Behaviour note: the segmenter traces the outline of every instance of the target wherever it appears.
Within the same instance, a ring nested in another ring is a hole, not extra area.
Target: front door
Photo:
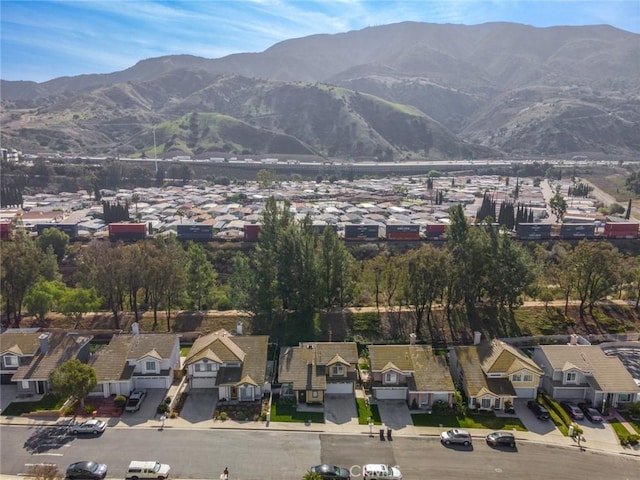
[[[45,382],[43,381],[37,381],[36,384],[36,394],[40,395],[45,393]]]
[[[306,391],[299,391],[298,394],[298,403],[306,403]]]

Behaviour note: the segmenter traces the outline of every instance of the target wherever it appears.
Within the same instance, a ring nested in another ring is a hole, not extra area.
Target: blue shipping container
[[[179,239],[213,239],[213,225],[188,224],[186,225],[177,225],[177,234]]]
[[[61,231],[68,235],[70,238],[75,239],[78,235],[78,224],[37,224],[36,229],[39,236],[47,229],[53,228]]]
[[[350,224],[345,226],[345,234],[344,236],[345,240],[377,240],[379,237],[379,225],[375,224]]]

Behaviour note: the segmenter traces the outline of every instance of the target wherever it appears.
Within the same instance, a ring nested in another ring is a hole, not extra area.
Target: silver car
[[[452,429],[441,433],[441,442],[446,445],[455,444],[461,444],[467,446],[472,445],[472,439],[471,435],[468,431],[460,429]]]
[[[79,423],[73,424],[70,428],[72,434],[76,435],[83,434],[92,434],[96,435],[103,432],[106,428],[107,424],[103,420],[94,419]]]

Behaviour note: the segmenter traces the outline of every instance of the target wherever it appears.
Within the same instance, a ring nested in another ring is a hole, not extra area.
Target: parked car
[[[339,479],[340,480],[350,480],[350,475],[349,470],[335,465],[325,464],[310,467],[310,471],[319,474],[322,479],[325,480]]]
[[[125,411],[130,412],[135,412],[139,410],[143,401],[146,396],[146,391],[142,390],[134,390],[130,395],[128,399],[125,407]]]
[[[368,464],[363,466],[362,472],[363,474],[363,479],[370,480],[402,480],[402,475],[398,467],[382,464]]]
[[[68,479],[81,479],[100,480],[105,478],[107,474],[107,465],[91,461],[81,461],[69,465],[66,471],[65,477]]]
[[[565,411],[569,414],[570,418],[574,420],[584,420],[584,415],[580,408],[576,404],[572,402],[566,401],[562,401],[560,404]]]
[[[526,403],[528,407],[536,417],[540,420],[549,420],[550,416],[549,411],[541,404],[535,400],[530,400]]]
[[[515,447],[516,443],[515,437],[512,433],[506,432],[494,432],[486,436],[486,441],[488,445],[493,446],[504,446]]]
[[[578,406],[582,411],[586,418],[590,421],[594,423],[599,423],[603,422],[603,418],[599,411],[591,406],[581,402]]]
[[[455,444],[461,444],[467,446],[472,444],[472,439],[471,435],[468,431],[460,429],[452,429],[441,433],[441,442],[446,445]]]
[[[127,479],[135,480],[142,479],[151,479],[164,480],[169,476],[170,466],[165,464],[162,464],[156,461],[131,461],[127,470],[125,477]]]
[[[92,434],[96,435],[103,432],[106,428],[107,424],[103,420],[93,419],[81,423],[77,423],[73,424],[70,428],[71,432],[75,435],[84,434]]]

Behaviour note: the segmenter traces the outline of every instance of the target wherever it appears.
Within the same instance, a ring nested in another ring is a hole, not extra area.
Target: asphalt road
[[[14,475],[26,473],[30,464],[53,463],[64,469],[70,463],[81,460],[94,460],[108,464],[110,478],[122,478],[130,460],[157,460],[171,465],[171,477],[183,479],[218,478],[224,468],[229,467],[231,480],[273,479],[284,480],[299,480],[308,468],[321,462],[334,463],[351,469],[353,479],[361,478],[361,465],[368,463],[386,463],[400,466],[405,480],[464,478],[479,480],[500,478],[524,480],[606,478],[610,480],[636,480],[640,471],[640,460],[636,457],[606,454],[532,443],[521,442],[515,450],[491,449],[479,438],[472,448],[442,446],[436,437],[395,437],[393,441],[381,441],[376,437],[295,432],[258,431],[182,430],[168,428],[164,430],[111,428],[99,437],[77,438],[65,435],[65,430],[47,427],[3,426],[0,435],[0,473]]]

